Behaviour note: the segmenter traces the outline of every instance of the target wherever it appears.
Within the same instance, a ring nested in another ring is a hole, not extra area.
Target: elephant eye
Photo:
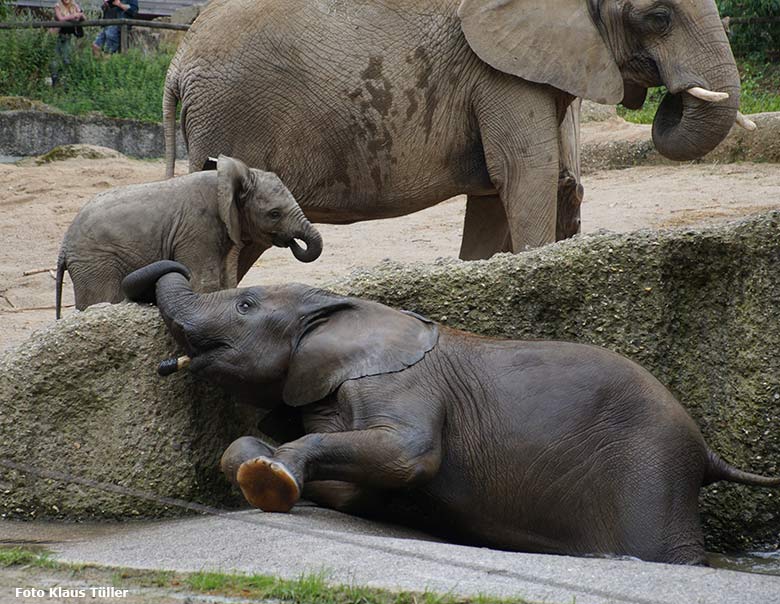
[[[671,14],[668,8],[664,7],[653,10],[645,17],[648,28],[657,34],[663,34],[668,30],[671,24]]]
[[[237,311],[241,314],[246,314],[254,305],[252,300],[245,299],[238,302],[236,306]]]
[[[275,220],[281,218],[282,214],[280,210],[276,209],[273,209],[268,212],[268,215],[270,218]]]

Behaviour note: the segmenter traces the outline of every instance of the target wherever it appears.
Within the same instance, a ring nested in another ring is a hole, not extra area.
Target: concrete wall
[[[128,156],[139,158],[159,158],[164,156],[164,141],[162,125],[133,120],[117,119],[95,116],[74,116],[61,113],[23,110],[0,111],[0,155],[17,156],[42,155],[57,146],[71,144],[91,144],[112,148]],[[177,130],[177,158],[186,158],[186,150],[181,132]]]

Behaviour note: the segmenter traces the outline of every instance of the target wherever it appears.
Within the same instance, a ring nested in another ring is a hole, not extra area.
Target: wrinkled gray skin
[[[290,192],[275,174],[254,169],[233,158],[221,156],[216,171],[187,175],[170,180],[112,189],[99,195],[81,209],[66,233],[59,254],[56,282],[56,317],[60,318],[62,285],[65,269],[69,272],[74,288],[76,308],[80,310],[99,302],[120,302],[123,298],[120,281],[130,272],[157,260],[168,259],[185,263],[192,271],[194,289],[203,292],[235,287],[242,276],[238,274],[237,259],[243,247],[255,245],[290,247],[297,259],[304,262],[314,261],[321,254],[322,242],[319,233],[308,221]],[[305,249],[297,243],[296,238],[307,244]]]
[[[494,340],[439,326],[421,317],[361,299],[344,297],[301,285],[244,288],[200,295],[191,290],[183,267],[157,264],[132,273],[124,283],[129,298],[147,298],[151,290],[173,336],[192,359],[190,371],[253,395],[255,403],[271,409],[295,428],[283,435],[271,433],[284,443],[275,450],[250,437],[237,440],[224,454],[221,467],[252,504],[268,511],[288,511],[300,495],[338,510],[405,521],[464,543],[530,552],[629,555],[652,561],[695,564],[703,562],[703,542],[696,501],[700,487],[720,479],[766,486],[780,486],[780,478],[764,478],[732,468],[708,449],[696,425],[672,395],[649,373],[627,359],[598,347],[562,342]]]
[[[167,74],[163,105],[168,174],[173,174],[176,106],[181,101],[181,119],[192,171],[201,169],[209,155],[226,152],[254,166],[279,172],[312,222],[341,223],[398,216],[423,209],[460,193],[469,195],[460,258],[483,258],[502,250],[518,251],[556,240],[556,202],[559,171],[559,124],[574,96],[640,108],[648,86],[666,85],[670,93],[655,118],[654,137],[659,152],[672,159],[689,160],[705,155],[724,138],[735,121],[740,89],[738,72],[713,0],[504,0],[372,0],[213,0],[201,13],[179,47]],[[683,91],[695,85],[730,94],[728,101],[708,104]],[[240,267],[247,268],[262,250],[245,248]]]

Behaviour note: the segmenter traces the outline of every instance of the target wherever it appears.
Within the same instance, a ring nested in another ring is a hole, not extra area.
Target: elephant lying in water
[[[99,195],[81,209],[66,233],[59,253],[56,281],[56,317],[60,318],[62,285],[65,269],[71,274],[77,310],[101,302],[118,302],[122,300],[121,281],[130,272],[157,260],[169,259],[186,263],[193,271],[194,289],[203,292],[235,287],[240,279],[237,266],[239,253],[246,245],[289,246],[298,261],[309,262],[318,258],[322,250],[321,236],[305,217],[291,193],[275,174],[249,168],[240,161],[220,155],[216,171],[193,174],[166,181],[116,188]],[[296,238],[306,243],[306,250],[296,242]]]
[[[298,414],[303,432],[274,450],[251,438],[238,439],[224,454],[222,468],[251,504],[267,511],[286,512],[303,496],[329,507],[358,514],[394,516],[397,510],[411,511],[431,531],[468,544],[531,552],[629,555],[650,561],[695,564],[704,562],[703,538],[698,515],[698,491],[703,485],[722,480],[761,486],[780,486],[780,480],[747,473],[730,466],[708,448],[691,417],[660,382],[634,362],[599,347],[563,342],[495,340],[444,327],[419,316],[360,299],[344,297],[302,285],[245,288],[200,295],[192,292],[185,267],[171,262],[153,264],[129,275],[122,284],[129,299],[155,299],[173,336],[191,358],[190,371],[254,394],[257,404]]]

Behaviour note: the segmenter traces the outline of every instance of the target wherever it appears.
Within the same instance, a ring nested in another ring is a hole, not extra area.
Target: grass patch
[[[20,547],[0,547],[0,568],[16,566],[46,569],[48,573],[66,574],[70,580],[80,580],[90,585],[109,583],[118,588],[127,589],[152,588],[217,596],[236,597],[246,600],[262,602],[273,600],[295,604],[530,604],[522,598],[499,598],[488,596],[465,597],[429,592],[396,592],[375,588],[345,585],[329,585],[324,574],[310,574],[291,580],[263,575],[233,574],[213,572],[180,573],[164,571],[151,571],[109,568],[85,565],[71,565],[52,560],[46,551]]]
[[[50,554],[46,551],[20,547],[0,547],[0,568],[14,566],[31,566],[43,568],[54,568],[59,564],[50,559]]]
[[[127,118],[156,122],[162,121],[162,95],[165,76],[175,49],[151,52],[141,48],[132,48],[126,53],[93,57],[91,49],[92,38],[98,31],[92,27],[82,39],[71,38],[70,65],[61,65],[55,52],[56,36],[39,29],[0,30],[0,96],[19,96],[44,102],[72,114],[99,113],[108,117]],[[50,79],[54,70],[60,75],[57,85],[52,87]]]
[[[741,79],[741,90],[740,111],[745,114],[780,111],[780,65],[772,65],[762,64],[758,59],[754,58],[738,62]],[[645,103],[642,109],[633,111],[618,105],[617,109],[618,115],[631,122],[643,124],[648,124],[652,123],[656,111],[666,91],[664,87],[650,89]]]

